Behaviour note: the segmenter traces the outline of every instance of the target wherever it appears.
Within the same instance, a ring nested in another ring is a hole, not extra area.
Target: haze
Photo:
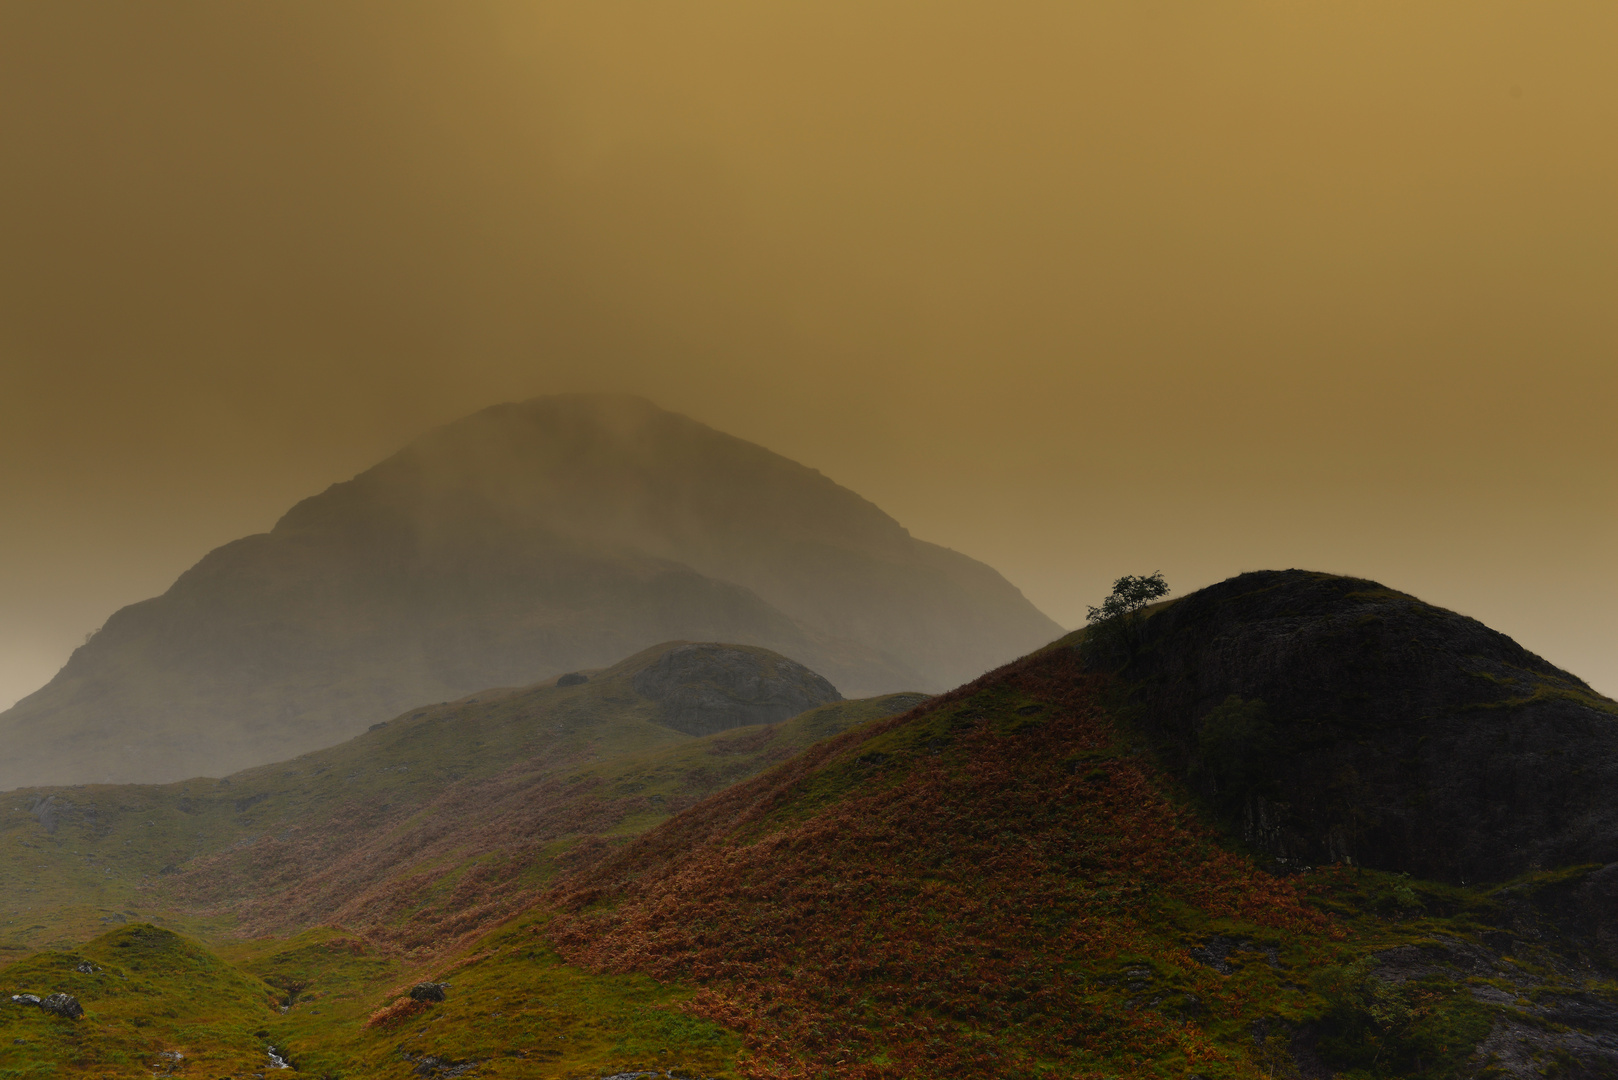
[[[0,6],[0,707],[37,688],[114,608],[160,592],[210,547],[269,526],[294,501],[360,471],[428,428],[496,402],[580,389],[633,392],[814,467],[881,506],[917,535],[990,562],[1063,625],[1076,625],[1117,575],[1162,570],[1179,592],[1252,568],[1300,566],[1369,576],[1483,620],[1609,694],[1618,693],[1618,312],[1617,9],[1606,3],[838,3],[49,3]]]

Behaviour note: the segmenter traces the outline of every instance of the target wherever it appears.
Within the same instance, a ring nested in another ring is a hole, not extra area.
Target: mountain
[[[767,774],[725,790],[560,884],[551,901],[564,911],[547,932],[565,959],[599,973],[637,973],[700,988],[691,1011],[743,1033],[755,1075],[1040,1077],[1050,1075],[1500,1078],[1618,1076],[1618,864],[1612,851],[1618,705],[1480,624],[1363,580],[1292,571],[1245,575],[1138,615],[1124,656],[1089,650],[1083,632],[905,713],[833,736]],[[1490,860],[1477,845],[1492,834],[1502,851]]]
[[[915,538],[878,508],[811,469],[633,397],[558,396],[491,408],[430,433],[366,472],[296,505],[269,531],[212,551],[161,596],[122,609],[40,690],[0,715],[0,788],[51,783],[172,780],[225,773],[334,744],[412,706],[610,663],[641,648],[670,639],[735,641],[770,648],[808,665],[849,695],[946,688],[1051,639],[1061,631],[989,566]]]

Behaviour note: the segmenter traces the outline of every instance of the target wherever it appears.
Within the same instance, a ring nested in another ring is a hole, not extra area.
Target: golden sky
[[[915,533],[991,562],[1059,622],[1075,626],[1117,575],[1162,570],[1181,592],[1250,568],[1301,566],[1367,575],[1486,621],[1611,694],[1618,682],[1618,4],[1597,2],[844,0],[528,3],[20,1],[0,5],[0,703],[36,688],[115,607],[156,593],[211,546],[269,526],[293,501],[366,467],[424,429],[497,401],[570,390],[629,390],[814,466],[884,507]]]

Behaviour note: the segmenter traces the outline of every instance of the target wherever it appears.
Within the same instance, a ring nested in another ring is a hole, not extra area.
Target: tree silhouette
[[[1135,616],[1144,607],[1168,593],[1169,587],[1160,571],[1146,576],[1126,575],[1115,580],[1112,592],[1099,607],[1088,607],[1089,628],[1081,644],[1086,657],[1093,662],[1126,662],[1137,643]]]

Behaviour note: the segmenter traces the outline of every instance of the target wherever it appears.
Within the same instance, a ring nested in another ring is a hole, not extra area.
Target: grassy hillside
[[[907,713],[832,737],[775,771],[721,793],[563,885],[553,937],[565,958],[597,971],[641,972],[702,987],[690,1010],[745,1034],[747,1075],[932,1076],[1473,1077],[1618,1075],[1618,984],[1589,923],[1565,915],[1601,875],[1584,865],[1473,889],[1350,867],[1295,867],[1282,874],[1209,825],[1208,809],[1112,706],[1124,699],[1116,677],[1088,672],[1074,648],[1056,647]]]
[[[1245,835],[1197,767],[1164,742],[1165,715],[1143,711],[1175,687],[1140,679],[1147,666],[1102,670],[1068,639],[939,698],[835,703],[778,725],[657,743],[633,732],[657,703],[616,697],[634,685],[632,663],[576,687],[534,688],[463,703],[452,726],[413,714],[380,731],[396,785],[437,751],[469,774],[421,789],[411,810],[354,828],[363,837],[345,849],[346,803],[319,827],[212,853],[151,886],[187,903],[198,932],[218,935],[227,925],[272,937],[212,938],[214,953],[153,926],[126,926],[88,945],[30,953],[0,971],[9,993],[63,990],[83,997],[86,1020],[53,1019],[32,1006],[0,1006],[0,1075],[109,1074],[143,1054],[181,1051],[235,1076],[274,1045],[307,1075],[593,1077],[654,1070],[690,1077],[913,1077],[1426,1080],[1597,1080],[1618,1075],[1618,974],[1611,931],[1618,863],[1538,867],[1486,884],[1423,880],[1400,869],[1285,861]],[[81,955],[114,972],[118,936],[134,931],[180,958],[150,976],[138,1000],[76,968]],[[513,769],[486,768],[476,750],[549,725],[559,735],[590,713],[593,734],[556,760],[532,754]],[[1598,698],[1586,760],[1541,761],[1542,782],[1584,768],[1614,736]],[[1226,658],[1245,648],[1240,620],[1226,620],[1213,640]],[[421,980],[450,984],[444,1003],[420,1004],[406,995]],[[1311,641],[1308,607],[1290,612],[1292,641]],[[1193,597],[1148,614],[1134,648],[1154,641],[1151,625]],[[185,978],[194,968],[221,987],[204,1002]],[[1520,723],[1565,733],[1559,714],[1527,713]],[[1378,704],[1362,700],[1325,681],[1330,695],[1374,715]],[[1281,703],[1289,671],[1252,695]],[[1343,590],[1334,585],[1320,602],[1329,627]],[[1223,722],[1219,698],[1193,728]],[[1475,668],[1488,653],[1448,650]],[[1287,754],[1252,763],[1285,771]]]
[[[637,1066],[682,1067],[712,1077],[729,1076],[740,1038],[676,1008],[692,992],[637,976],[597,976],[566,965],[531,932],[549,916],[523,912],[559,873],[589,865],[641,831],[830,735],[915,705],[921,694],[829,703],[786,721],[694,737],[668,727],[666,703],[636,690],[678,698],[683,721],[707,722],[692,703],[709,702],[722,723],[749,707],[770,711],[769,693],[799,701],[792,665],[762,650],[736,646],[685,656],[681,675],[699,694],[669,683],[670,643],[568,684],[491,691],[405,714],[342,746],[218,780],[15,792],[0,818],[0,877],[12,902],[0,926],[0,1076],[246,1075],[268,1067],[270,1046],[297,1071],[320,1076],[447,1075],[471,1060],[483,1076],[597,1076]],[[453,982],[448,1000],[376,1025],[366,1021],[426,977]],[[71,993],[87,1012],[76,1022],[9,999],[24,994]]]
[[[692,992],[637,976],[596,976],[569,967],[534,939],[532,917],[483,937],[463,956],[436,969],[411,968],[354,937],[327,929],[311,930],[288,940],[243,942],[212,951],[167,930],[145,924],[129,925],[69,950],[38,953],[0,973],[8,991],[0,1003],[0,1077],[78,1076],[144,1080],[154,1075],[230,1077],[276,1074],[271,1052],[297,1075],[348,1080],[381,1076],[596,1077],[647,1068],[672,1069],[682,1076],[730,1077],[741,1040],[732,1033],[678,1009]],[[398,1010],[398,1018],[368,1024],[374,1014],[405,996],[414,982],[428,977],[448,983],[445,1002]],[[10,999],[19,992],[72,994],[85,1013],[74,1021]]]
[[[69,945],[129,920],[148,919],[210,939],[227,931],[284,933],[335,920],[378,935],[406,949],[441,949],[514,911],[563,867],[578,866],[737,779],[751,776],[827,733],[910,706],[917,694],[832,704],[784,723],[695,738],[661,723],[662,704],[635,691],[634,677],[680,643],[671,643],[638,654],[575,685],[488,691],[402,715],[340,746],[218,780],[200,779],[167,785],[102,785],[17,791],[0,798],[0,962],[36,947]],[[783,661],[764,650],[736,647],[763,671]]]

